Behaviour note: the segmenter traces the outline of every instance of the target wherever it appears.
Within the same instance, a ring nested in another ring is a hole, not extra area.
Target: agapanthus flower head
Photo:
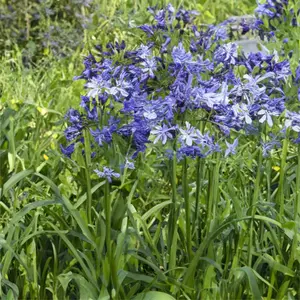
[[[94,171],[100,178],[104,178],[108,180],[109,183],[112,183],[112,178],[120,178],[120,174],[116,172],[112,169],[107,167],[103,167],[103,171],[98,171],[100,170],[96,169]]]

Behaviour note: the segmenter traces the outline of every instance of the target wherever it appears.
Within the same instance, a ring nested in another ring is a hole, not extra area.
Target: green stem
[[[298,146],[298,160],[297,164],[296,183],[296,189],[294,207],[294,233],[292,245],[288,263],[288,268],[293,269],[293,267],[295,260],[297,260],[298,235],[298,228],[300,212],[300,143]],[[281,286],[278,293],[277,298],[279,300],[279,299],[283,299],[289,286],[290,282],[290,277],[286,275],[284,282]]]
[[[284,138],[282,153],[280,169],[280,174],[278,190],[277,199],[277,207],[279,207],[279,214],[282,218],[284,215],[284,183],[286,164],[287,155],[288,145],[288,133],[287,131],[287,135],[285,139]]]
[[[186,226],[186,236],[187,248],[188,260],[191,261],[192,254],[191,237],[191,221],[190,214],[191,210],[190,203],[189,194],[189,190],[187,174],[187,170],[188,168],[187,163],[187,159],[185,156],[184,160],[183,171],[183,189],[185,205]]]
[[[113,288],[118,289],[118,281],[116,271],[116,267],[112,252],[111,229],[111,206],[110,185],[108,181],[109,180],[106,180],[104,188],[104,206],[105,220],[106,234],[105,238],[106,242],[106,255],[107,255],[110,267],[110,275],[112,282]]]
[[[90,174],[91,158],[91,150],[90,145],[89,132],[87,131],[84,132],[85,153],[85,169],[87,188],[87,197],[86,212],[87,216],[88,224],[92,224],[92,208],[91,210],[92,204],[91,184]]]
[[[106,236],[105,234],[106,248],[106,254],[108,257],[109,265],[111,262],[111,212],[110,193],[110,187],[107,178],[104,187],[104,206],[105,220]]]
[[[298,221],[300,214],[300,144],[298,144],[298,163],[297,167],[296,184],[296,199],[294,211],[294,217],[295,221]]]
[[[177,166],[176,153],[174,152],[173,158],[170,162],[171,177],[172,197],[172,205],[169,217],[168,232],[168,240],[169,262],[169,270],[174,270],[174,269],[176,265],[176,252],[172,251],[172,247],[173,247],[175,242],[174,239],[178,237],[174,233],[174,232],[176,228],[177,220],[176,215],[177,211],[176,198],[176,170]],[[171,271],[169,275],[173,275],[173,271]]]
[[[220,155],[221,154],[217,153],[215,155],[215,165],[210,169],[209,180],[209,195],[207,203],[207,223],[206,221],[207,227],[207,232],[211,231],[212,220],[214,220],[216,215],[216,209],[218,200],[219,190],[219,178],[220,160],[219,161]]]
[[[275,269],[271,269],[270,272],[271,273],[270,278],[270,284],[272,284],[268,287],[267,300],[271,300],[272,298],[273,288],[272,286],[274,285],[276,278],[276,273]]]
[[[197,159],[197,163],[196,170],[197,168],[196,179],[196,190],[195,209],[194,216],[193,233],[196,233],[196,240],[199,244],[200,243],[201,235],[201,228],[200,223],[198,219],[199,208],[200,200],[200,193],[202,189],[202,177],[203,161],[199,156]],[[196,231],[197,229],[198,226],[198,231]]]
[[[259,196],[260,184],[261,175],[262,157],[262,152],[260,148],[259,150],[259,154],[256,177],[254,191],[253,198],[251,198],[250,203],[251,215],[252,219],[250,221],[250,229],[249,234],[250,234],[249,238],[248,251],[248,266],[251,267],[252,263],[252,248],[253,244],[254,216],[256,212],[256,208]]]

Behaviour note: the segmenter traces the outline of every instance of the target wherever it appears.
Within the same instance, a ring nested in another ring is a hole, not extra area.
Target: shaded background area
[[[163,6],[170,2],[176,7],[183,6],[187,9],[192,9],[200,12],[197,22],[210,24],[222,21],[231,16],[242,15],[253,13],[256,2],[252,0],[237,1],[223,0],[180,1],[176,0],[171,1],[135,0],[62,0],[1,0],[0,7],[0,56],[9,58],[13,57],[16,51],[22,52],[23,62],[26,66],[31,63],[35,63],[42,58],[48,58],[55,55],[55,59],[73,56],[75,51],[80,51],[96,42],[104,43],[114,39],[126,39],[130,36],[129,29],[135,26],[149,21],[149,16],[146,12],[147,7],[156,5]]]

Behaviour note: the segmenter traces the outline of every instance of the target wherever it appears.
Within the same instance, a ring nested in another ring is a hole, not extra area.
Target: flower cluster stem
[[[177,164],[176,155],[175,152],[172,160],[170,160],[171,179],[172,195],[172,205],[169,217],[168,232],[168,239],[169,261],[169,268],[170,270],[174,270],[174,269],[176,265],[176,251],[172,251],[173,247],[176,246],[176,242],[177,236],[175,233],[177,222],[176,213],[177,215],[176,192],[176,174]],[[173,271],[170,272],[171,275],[173,275]]]
[[[279,212],[280,216],[284,216],[284,184],[285,174],[286,164],[288,145],[288,132],[287,135],[283,142],[282,154],[281,158],[280,173],[278,190],[277,199],[277,207],[279,208]]]
[[[196,173],[196,193],[195,206],[194,219],[193,230],[193,234],[196,234],[196,239],[197,243],[200,243],[201,235],[201,228],[200,223],[198,219],[198,216],[200,207],[200,195],[202,188],[202,178],[203,160],[199,157],[197,158]]]
[[[298,146],[297,164],[296,179],[295,203],[294,201],[294,231],[292,244],[291,249],[291,251],[288,262],[288,266],[292,271],[293,269],[294,263],[297,258],[297,249],[299,241],[298,239],[299,229],[300,203],[300,143]],[[290,285],[290,276],[285,276],[285,279],[279,290],[278,294],[276,299],[283,299],[286,294],[287,290]]]
[[[261,176],[262,158],[262,151],[263,150],[259,149],[258,156],[258,160],[255,183],[253,196],[250,201],[251,218],[250,223],[249,237],[248,252],[248,266],[252,266],[252,248],[253,244],[254,218],[256,212],[256,208],[259,196],[260,186]]]
[[[87,191],[87,195],[86,212],[87,216],[88,224],[92,224],[92,203],[91,184],[90,174],[91,158],[91,150],[90,145],[89,134],[86,130],[84,134],[85,152],[85,165],[86,163],[85,170],[86,177]]]
[[[188,177],[187,171],[188,172],[187,158],[185,156],[183,164],[183,189],[185,205],[186,227],[186,238],[187,248],[188,260],[191,261],[192,255],[191,235],[191,210],[189,194]]]

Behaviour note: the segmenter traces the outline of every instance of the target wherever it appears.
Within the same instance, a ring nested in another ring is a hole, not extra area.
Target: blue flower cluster
[[[99,58],[95,55],[91,54],[84,59],[85,70],[74,79],[85,79],[86,96],[82,96],[81,106],[85,112],[70,109],[67,115],[69,126],[65,131],[66,140],[72,144],[62,149],[63,153],[70,157],[76,143],[83,143],[83,131],[89,131],[95,145],[102,147],[113,143],[115,134],[127,142],[133,159],[150,145],[161,143],[161,147],[170,154],[170,150],[175,151],[179,160],[184,156],[197,157],[205,157],[216,152],[224,152],[226,156],[235,154],[238,143],[237,135],[251,136],[271,128],[274,136],[281,136],[288,126],[296,136],[295,142],[300,140],[300,113],[288,110],[287,103],[296,99],[286,96],[286,87],[291,84],[300,86],[300,65],[293,76],[288,58],[280,58],[276,52],[272,53],[257,52],[246,54],[230,36],[232,19],[217,25],[205,26],[197,26],[192,23],[198,12],[185,10],[181,7],[177,12],[170,3],[165,9],[148,8],[154,19],[154,24],[146,24],[138,27],[145,33],[145,42],[132,49],[128,49],[124,41],[107,44],[105,51],[102,46],[96,46]],[[265,15],[270,18],[276,18],[281,14],[286,1],[269,1],[258,6],[257,13]],[[250,23],[242,20],[239,25],[239,34],[245,34],[250,31],[259,32],[263,21],[254,18]],[[263,142],[264,155],[281,142],[273,140]],[[105,171],[97,174],[103,178]],[[117,173],[109,173],[109,179]],[[285,123],[280,121],[285,117]]]

